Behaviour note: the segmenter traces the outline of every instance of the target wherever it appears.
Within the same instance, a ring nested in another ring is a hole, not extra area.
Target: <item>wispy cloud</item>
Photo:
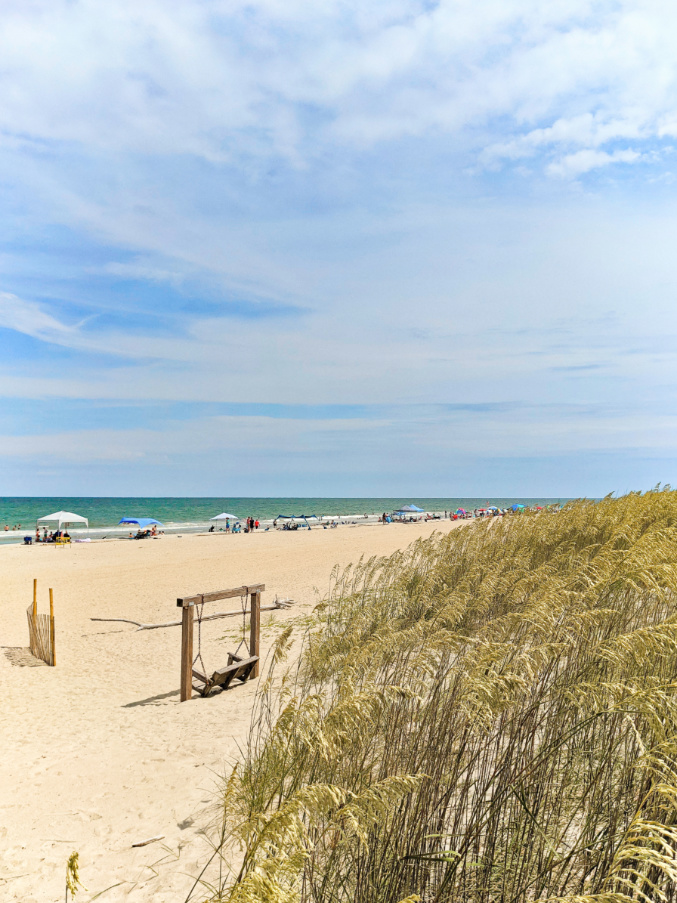
[[[508,158],[538,147],[591,150],[619,140],[641,143],[674,135],[677,112],[674,89],[677,70],[672,51],[677,30],[677,13],[664,5],[612,0],[539,3],[534,0],[487,1],[479,10],[446,0],[433,5],[415,0],[372,3],[368,14],[359,3],[290,4],[284,9],[266,0],[229,4],[180,0],[170,6],[155,0],[140,5],[124,0],[109,8],[93,3],[42,2],[4,5],[0,48],[5,76],[13,87],[1,93],[0,118],[6,142],[48,157],[73,147],[106,153],[190,154],[214,163],[274,155],[303,166],[333,140],[354,148],[437,132],[456,133],[480,129],[465,142],[486,141],[494,119],[513,137],[501,152]]]
[[[622,447],[664,459],[673,431],[675,305],[673,161],[677,124],[677,8],[635,0],[487,0],[481,4],[421,0],[329,1],[311,6],[298,0],[193,0],[99,3],[94,0],[8,0],[0,13],[0,188],[0,395],[33,410],[34,423],[6,432],[2,453],[17,462],[40,431],[40,404],[83,404],[82,419],[103,405],[249,405],[247,412],[201,413],[206,455],[216,462],[219,443],[245,468],[247,448],[263,471],[272,448],[307,461],[314,450],[328,466],[362,468],[385,458],[445,475],[444,454],[466,462],[490,446],[529,474],[528,460],[557,453],[601,455]],[[136,449],[151,442],[176,465],[187,437],[182,417],[160,414],[145,426],[133,418],[91,430],[53,429],[53,461],[147,461]]]

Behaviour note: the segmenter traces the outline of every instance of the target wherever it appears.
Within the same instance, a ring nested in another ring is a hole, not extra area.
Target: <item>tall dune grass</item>
[[[222,869],[212,899],[232,903],[389,903],[418,898],[429,903],[441,901],[624,900],[674,900],[677,891],[677,493],[668,490],[568,505],[562,512],[508,517],[490,527],[482,522],[417,543],[390,558],[369,560],[335,575],[332,590],[307,623],[301,660],[279,680],[287,631],[278,642],[272,675],[263,685],[244,763],[235,770],[223,790],[220,833],[215,853]]]

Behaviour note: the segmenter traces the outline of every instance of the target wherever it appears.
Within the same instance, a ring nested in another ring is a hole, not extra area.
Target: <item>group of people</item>
[[[129,539],[139,539],[150,538],[155,537],[159,535],[156,524],[151,525],[153,526],[142,529],[140,527],[136,534],[129,532]]]
[[[239,533],[243,532],[248,533],[254,532],[254,530],[258,530],[260,526],[259,520],[252,517],[247,517],[244,532],[242,529],[241,522],[237,519],[231,528],[231,526],[229,517],[225,521],[225,527],[220,528],[218,529],[228,533]],[[209,529],[208,533],[212,533],[216,531],[216,527],[212,524]]]
[[[20,523],[17,525],[13,525],[11,529],[12,531],[16,531],[21,529],[21,525]],[[9,524],[5,524],[4,527],[4,531],[7,532],[10,530]]]
[[[35,537],[35,542],[38,543],[42,542],[47,543],[57,542],[59,540],[70,542],[71,538],[67,530],[59,530],[48,533],[47,527],[43,527],[43,533],[41,537],[40,532],[40,528],[36,526]]]

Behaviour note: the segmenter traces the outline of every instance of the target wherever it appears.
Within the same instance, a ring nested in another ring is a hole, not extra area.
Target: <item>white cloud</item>
[[[97,0],[6,0],[0,12],[0,162],[5,203],[0,225],[8,239],[0,272],[0,325],[60,348],[58,367],[47,373],[32,343],[16,343],[12,359],[0,362],[0,394],[8,398],[43,398],[372,404],[567,400],[615,408],[594,436],[587,421],[486,421],[471,437],[430,429],[430,441],[472,456],[501,436],[504,455],[650,443],[663,449],[673,422],[646,417],[641,436],[618,408],[649,396],[669,405],[674,394],[674,212],[667,187],[649,211],[619,194],[605,204],[603,185],[594,196],[570,190],[569,181],[603,169],[609,180],[630,170],[660,180],[677,130],[677,9],[655,0],[439,0],[376,0],[368,4],[350,0],[190,0],[102,3]],[[62,434],[59,454],[105,454],[134,457],[150,434]],[[244,450],[274,448],[274,428],[247,420],[226,428]],[[302,316],[274,319],[227,316],[241,302],[253,308],[260,299],[308,311]],[[398,448],[388,424],[380,422],[357,438],[375,459]],[[461,176],[475,163],[503,171],[493,183]],[[178,449],[187,435],[174,426],[152,440]],[[306,437],[329,450],[338,422]],[[55,250],[37,274],[33,257],[53,240]],[[74,245],[82,235],[89,250],[58,245],[64,224]],[[2,446],[19,460],[26,441],[18,438]],[[24,253],[24,271],[13,274],[10,257]],[[74,308],[102,315],[74,324]],[[535,172],[552,180],[528,185]],[[210,421],[210,436],[225,437]],[[154,284],[145,297],[138,283]],[[524,175],[510,181],[512,165]]]
[[[478,130],[469,143],[484,142],[493,155],[511,156],[541,146],[588,150],[618,139],[648,141],[674,134],[677,117],[677,62],[673,51],[677,34],[677,7],[651,0],[574,0],[544,4],[538,0],[484,0],[480,5],[444,0],[432,7],[417,0],[371,3],[369,12],[358,2],[291,3],[178,0],[171,4],[150,0],[142,4],[126,0],[106,5],[93,0],[3,4],[0,55],[3,61],[0,119],[4,140],[42,153],[45,140],[90,153],[191,154],[213,161],[231,161],[240,157],[282,155],[299,164],[339,141],[355,148],[400,138]],[[510,138],[502,142],[492,121]]]
[[[0,327],[13,330],[43,340],[60,344],[69,344],[70,340],[78,334],[76,328],[68,327],[42,308],[38,303],[24,300],[11,293],[0,291]]]
[[[556,163],[551,163],[547,171],[552,175],[565,178],[573,178],[596,169],[618,163],[636,163],[642,158],[638,152],[629,149],[616,151],[609,153],[602,151],[588,149],[578,151],[563,157]]]

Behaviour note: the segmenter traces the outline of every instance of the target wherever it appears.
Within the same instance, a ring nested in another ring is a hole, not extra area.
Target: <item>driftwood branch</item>
[[[141,630],[148,630],[178,626],[182,624],[181,620],[171,622],[154,624],[145,624],[134,620],[122,618],[105,618],[93,617],[89,620],[101,622],[119,622],[132,624],[137,627],[137,632]],[[235,617],[250,614],[250,608],[243,611],[236,611],[220,613],[204,616],[200,619],[203,621],[231,617]],[[276,600],[274,604],[266,606],[261,606],[260,611],[269,611],[289,608],[293,600],[286,599],[284,600]]]
[[[142,847],[154,842],[164,839],[165,835],[157,835],[146,840],[139,842],[133,843],[131,847]]]

